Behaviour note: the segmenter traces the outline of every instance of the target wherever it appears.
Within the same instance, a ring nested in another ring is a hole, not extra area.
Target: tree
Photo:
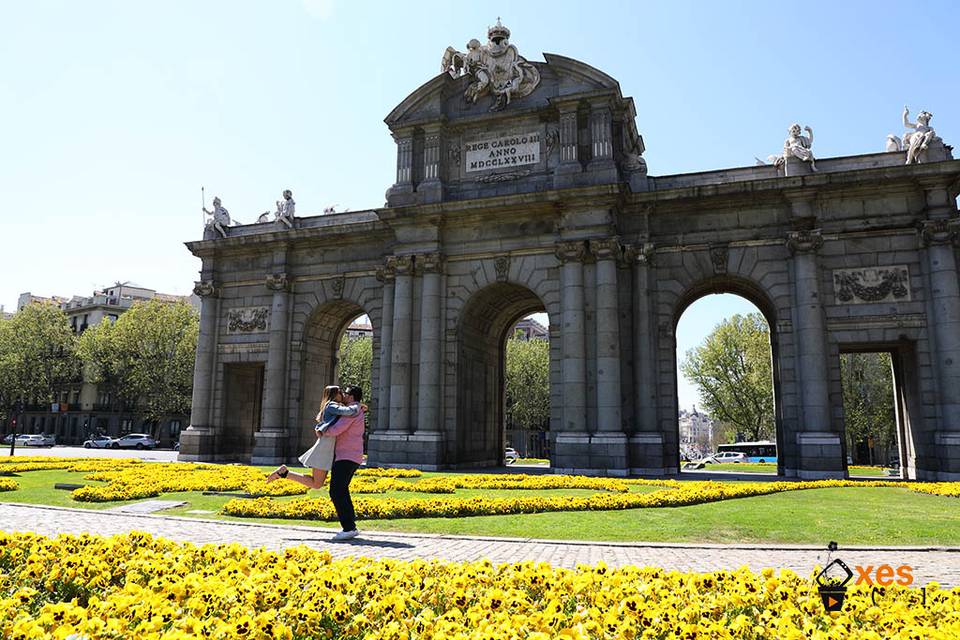
[[[103,322],[87,330],[82,337],[80,351],[84,359],[86,376],[90,382],[111,382],[126,406],[136,411],[149,421],[157,422],[166,416],[187,413],[191,402],[194,364],[199,327],[199,318],[191,306],[183,302],[172,304],[154,300],[136,303],[113,324]]]
[[[841,355],[841,374],[843,393],[844,419],[848,450],[856,463],[875,462],[871,459],[860,460],[860,442],[868,446],[868,456],[872,456],[874,451],[889,452],[896,444],[896,421],[894,409],[892,366],[889,353],[854,353]]]
[[[372,337],[363,337],[351,338],[345,335],[341,341],[338,357],[339,361],[339,383],[341,388],[350,385],[360,386],[366,399],[372,397],[372,364],[373,360]]]
[[[80,364],[76,354],[77,339],[70,327],[66,315],[59,307],[50,304],[34,303],[21,308],[10,320],[0,321],[0,403],[5,411],[19,398],[26,404],[44,404],[53,402],[62,385],[79,379]]]
[[[769,329],[763,316],[757,312],[746,316],[736,315],[721,322],[701,345],[687,352],[681,371],[687,379],[697,385],[702,406],[716,420],[728,424],[749,440],[772,439],[775,432],[772,371]]]
[[[549,341],[538,339],[526,340],[516,337],[506,340],[505,385],[508,421],[517,427],[527,429],[545,429],[549,422],[550,402]]]

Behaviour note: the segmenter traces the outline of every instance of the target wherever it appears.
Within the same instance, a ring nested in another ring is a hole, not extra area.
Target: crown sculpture
[[[510,30],[500,22],[499,16],[496,23],[488,29],[488,43],[483,45],[476,39],[472,39],[466,44],[467,52],[460,52],[448,46],[441,61],[441,73],[449,73],[453,79],[465,74],[473,79],[464,94],[465,100],[473,105],[480,98],[489,94],[495,98],[490,110],[497,111],[506,107],[511,101],[531,94],[540,82],[540,74],[536,67],[520,56],[516,47],[509,42]]]

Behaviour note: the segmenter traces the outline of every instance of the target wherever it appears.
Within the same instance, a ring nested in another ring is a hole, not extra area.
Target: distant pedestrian
[[[356,410],[352,415],[341,414],[341,418],[334,424],[325,430],[325,434],[336,436],[335,454],[332,468],[329,494],[337,513],[342,531],[334,536],[334,540],[348,540],[357,536],[355,509],[349,491],[349,486],[355,473],[363,461],[363,443],[365,407],[362,403],[362,389],[358,386],[347,386],[343,391],[343,404]]]

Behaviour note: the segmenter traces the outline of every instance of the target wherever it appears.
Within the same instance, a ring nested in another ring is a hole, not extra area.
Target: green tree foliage
[[[185,303],[172,304],[151,300],[135,304],[114,323],[103,322],[87,330],[81,338],[80,352],[85,360],[85,372],[89,380],[95,382],[110,381],[127,407],[141,413],[147,420],[158,421],[167,416],[189,412],[192,392],[193,373],[200,319],[191,306]]]
[[[339,352],[339,383],[341,388],[350,385],[360,386],[363,391],[365,400],[372,397],[371,389],[372,381],[372,367],[373,357],[372,338],[368,337],[350,338],[345,335],[341,341]]]
[[[541,339],[526,340],[515,337],[507,340],[505,370],[505,381],[508,422],[519,428],[534,429],[546,429],[549,423],[550,399],[549,342]]]
[[[721,322],[699,347],[689,350],[681,366],[682,374],[698,387],[701,405],[714,419],[731,426],[749,440],[773,439],[775,431],[770,339],[767,323],[760,313],[752,313],[745,316],[736,315]]]
[[[8,320],[0,321],[0,405],[6,413],[17,399],[21,398],[25,404],[46,404],[54,401],[54,394],[62,385],[79,379],[80,363],[76,353],[77,339],[70,327],[65,313],[55,305],[35,303],[24,307]]]
[[[896,422],[894,408],[892,366],[889,353],[853,353],[841,355],[841,374],[843,394],[845,429],[849,453],[856,458],[859,452],[857,443],[872,441],[875,449],[888,452],[896,446]],[[854,463],[866,463],[872,461],[855,459]]]

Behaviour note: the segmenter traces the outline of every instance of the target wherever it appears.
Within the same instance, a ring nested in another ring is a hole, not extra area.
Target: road
[[[81,446],[58,446],[51,447],[36,447],[16,446],[15,451],[15,457],[27,457],[44,456],[74,458],[136,458],[147,461],[173,462],[177,460],[177,452],[169,450],[104,449],[86,449]],[[0,450],[0,456],[5,457],[9,455],[9,445],[1,445]]]

